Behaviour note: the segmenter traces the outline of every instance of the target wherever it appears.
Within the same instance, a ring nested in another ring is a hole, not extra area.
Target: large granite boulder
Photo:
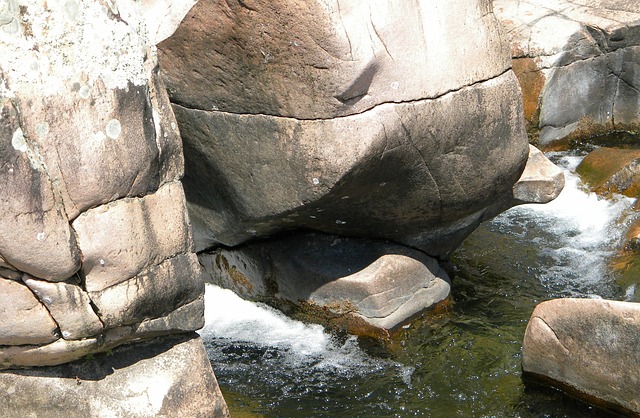
[[[154,42],[163,38],[170,27],[154,27],[147,11],[159,14],[162,2],[104,1],[43,2],[24,0],[9,0],[0,2],[0,353],[1,385],[7,386],[0,408],[2,416],[30,416],[59,403],[55,399],[84,390],[62,383],[69,377],[56,374],[62,369],[46,368],[19,376],[14,369],[57,365],[114,349],[120,345],[165,335],[191,333],[203,325],[203,279],[194,249],[182,185],[183,163],[181,139],[166,91],[159,77]],[[135,409],[121,390],[124,386],[98,379],[90,385],[104,398],[105,411],[113,409],[115,416],[136,416]],[[152,388],[158,384],[138,369],[126,369],[123,379],[148,384],[157,412],[171,409],[179,390],[167,388],[159,392]],[[40,393],[38,407],[30,410],[28,404],[11,408],[29,397],[7,399],[6,393]],[[63,415],[104,415],[85,408],[74,412],[70,401]],[[175,368],[175,382],[189,378],[189,369]],[[206,352],[194,351],[194,362],[207,363]],[[166,8],[168,26],[182,18]],[[105,365],[118,363],[118,355],[104,359]],[[212,410],[212,401],[203,401],[203,410]],[[158,358],[159,367],[170,367],[170,363]],[[186,1],[175,12],[187,13]],[[37,378],[47,374],[49,380]]]
[[[514,69],[523,87],[525,116],[535,138],[544,146],[560,140],[586,137],[613,131],[640,131],[640,3],[633,0],[495,0],[494,5],[495,13],[505,27],[505,31],[511,43]]]
[[[159,45],[159,58],[184,140],[186,167],[184,183],[198,251],[223,244],[232,246],[291,230],[312,230],[337,235],[389,240],[419,249],[432,257],[445,258],[481,221],[497,211],[491,206],[508,196],[525,167],[529,150],[522,120],[522,105],[518,83],[511,69],[507,42],[503,41],[489,1],[424,1],[402,3],[386,0],[353,2],[225,1],[203,0],[193,7],[174,35]]]
[[[533,312],[525,334],[522,352],[522,364],[525,376],[553,385],[597,405],[635,416],[640,415],[640,305],[635,303],[592,299],[556,299],[539,304]]]

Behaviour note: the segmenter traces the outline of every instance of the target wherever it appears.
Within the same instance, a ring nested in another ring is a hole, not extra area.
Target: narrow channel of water
[[[234,416],[297,417],[384,416],[479,417],[483,416],[526,417],[600,417],[604,414],[554,392],[524,385],[521,379],[520,364],[521,341],[531,312],[537,303],[550,298],[567,296],[624,299],[634,293],[618,286],[607,270],[607,263],[620,240],[624,224],[629,221],[633,201],[624,197],[610,203],[584,191],[579,181],[572,173],[581,157],[557,154],[550,157],[566,169],[567,185],[559,198],[548,205],[527,205],[512,209],[482,226],[467,239],[452,259],[456,272],[453,287],[453,311],[436,319],[414,322],[399,333],[393,346],[384,351],[361,347],[354,337],[330,335],[320,326],[294,321],[266,306],[243,301],[230,292],[208,284],[206,294],[206,326],[201,332],[221,387]]]

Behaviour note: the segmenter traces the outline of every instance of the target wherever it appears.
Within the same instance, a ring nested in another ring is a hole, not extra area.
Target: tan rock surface
[[[187,335],[155,340],[114,349],[111,353],[100,355],[63,366],[41,368],[30,370],[0,372],[0,416],[43,416],[55,418],[90,417],[104,416],[137,418],[146,417],[228,417],[229,413],[213,373],[201,339],[193,335]]]
[[[277,304],[282,302],[300,306],[304,309],[311,308],[316,321],[345,317],[340,326],[356,333],[373,328],[385,333],[398,326],[412,316],[433,307],[446,300],[450,293],[450,280],[435,260],[416,250],[389,242],[350,238],[319,234],[300,234],[291,237],[252,244],[237,249],[220,249],[210,254],[201,254],[200,258],[207,279],[248,299],[267,300]]]
[[[138,323],[145,319],[157,318],[165,315],[185,304],[194,300],[204,293],[204,284],[197,258],[194,253],[180,255],[166,260],[158,265],[150,267],[131,279],[96,292],[89,292],[89,296],[97,308],[99,316],[106,328]]]
[[[4,261],[15,268],[41,278],[54,281],[63,280],[73,275],[80,268],[80,255],[63,206],[36,146],[26,135],[21,127],[18,111],[9,100],[3,99],[0,95],[0,208],[0,232],[0,253]]]
[[[132,278],[144,269],[159,263],[168,258],[191,251],[192,244],[182,185],[178,182],[171,182],[160,188],[157,192],[141,198],[124,199],[87,211],[78,217],[73,223],[83,254],[83,270],[85,277],[86,289],[90,292],[99,291]]]
[[[640,413],[640,374],[638,368],[640,364],[640,304],[596,299],[556,299],[539,304],[532,314],[523,343],[523,370],[537,377],[544,377],[575,394],[636,415]]]
[[[386,0],[350,1],[290,1],[278,0],[226,1],[207,0],[196,3],[172,37],[159,45],[159,58],[172,101],[186,107],[242,114],[268,114],[303,119],[323,119],[360,113],[382,103],[411,101],[439,97],[451,91],[496,77],[509,69],[508,46],[501,37],[490,1],[445,0],[406,2]]]
[[[50,315],[45,306],[41,304],[33,293],[21,282],[0,278],[0,345],[45,344],[55,341],[59,336],[57,332],[57,325]]]
[[[24,275],[23,280],[49,312],[58,325],[62,338],[72,340],[95,336],[102,331],[103,325],[92,308],[88,294],[75,284],[65,283],[52,283],[35,279]]]

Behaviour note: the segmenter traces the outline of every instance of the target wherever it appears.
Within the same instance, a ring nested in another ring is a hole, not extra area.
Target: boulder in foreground
[[[640,415],[640,304],[596,299],[566,299],[547,300],[535,308],[526,331],[523,346],[523,369],[525,376],[548,383],[597,406],[634,416]]]
[[[228,417],[229,413],[214,376],[202,341],[195,333],[156,339],[150,342],[124,346],[114,349],[112,353],[98,355],[64,365],[26,370],[0,371],[0,416],[38,416],[55,418],[94,417]]]

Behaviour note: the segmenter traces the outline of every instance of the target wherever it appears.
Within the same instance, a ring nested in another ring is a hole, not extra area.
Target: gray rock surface
[[[117,348],[112,352],[60,366],[25,370],[0,372],[0,415],[6,417],[20,416],[25,417],[32,416],[58,418],[87,417],[120,417],[124,418],[153,417],[228,417],[229,413],[213,373],[203,344],[200,338],[194,335],[176,336]]]
[[[392,240],[444,259],[477,226],[494,200],[512,196],[511,190],[525,166],[528,150],[518,83],[510,68],[508,45],[501,36],[490,1],[420,1],[409,4],[378,0],[362,2],[280,1],[225,2],[201,1],[193,7],[174,35],[159,45],[159,58],[185,143],[186,172],[184,181],[197,251],[222,244],[230,246],[292,230],[313,230],[331,234]]]
[[[494,4],[496,15],[501,21],[511,42],[514,64],[524,91],[525,113],[530,124],[539,129],[539,144],[545,145],[564,138],[586,136],[618,130],[638,131],[640,126],[640,78],[638,68],[640,53],[640,3],[633,0],[585,0],[573,1],[541,0],[496,0]]]
[[[446,300],[450,292],[450,284],[448,276],[439,266],[437,261],[416,250],[389,242],[348,238],[319,234],[302,234],[286,238],[248,245],[237,249],[220,249],[213,253],[200,255],[200,260],[204,267],[204,274],[213,282],[223,287],[231,289],[245,298],[263,300],[277,304],[283,302],[296,305],[313,313],[324,316],[355,333],[370,333],[370,328],[386,331],[396,327],[411,317]]]
[[[284,230],[309,229],[339,235],[389,239],[417,248],[435,257],[446,257],[479,223],[484,211],[498,196],[511,195],[511,189],[524,168],[528,154],[516,79],[510,71],[494,79],[448,94],[440,99],[398,104],[384,104],[362,114],[328,120],[300,120],[259,115],[238,115],[187,109],[176,105],[175,109],[185,140],[185,153],[188,163],[185,178],[185,188],[198,251],[217,244],[236,245],[256,237],[264,237]]]
[[[524,372],[562,388],[591,402],[634,415],[640,414],[640,374],[638,368],[640,364],[640,304],[596,299],[556,299],[539,304],[533,312],[524,338],[522,363]]]

